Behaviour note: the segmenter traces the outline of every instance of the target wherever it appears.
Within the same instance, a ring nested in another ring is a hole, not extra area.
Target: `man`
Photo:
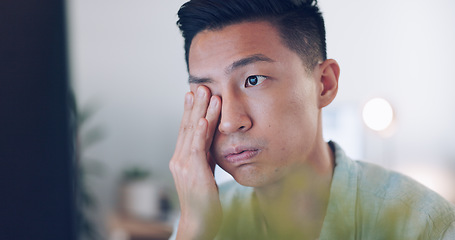
[[[175,151],[170,164],[180,202],[181,215],[173,238],[180,239],[429,239],[455,239],[455,208],[433,192],[405,177],[373,165],[350,160],[334,142],[327,143],[322,139],[321,109],[331,103],[337,93],[340,70],[336,60],[326,58],[325,32],[323,19],[315,1],[268,0],[192,0],[180,7],[178,24],[185,40],[185,50],[191,91],[186,94],[184,112]],[[214,179],[213,170],[216,163],[234,177],[235,182],[218,187]]]

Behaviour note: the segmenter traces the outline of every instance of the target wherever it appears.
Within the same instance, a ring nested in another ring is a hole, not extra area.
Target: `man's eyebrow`
[[[241,59],[234,62],[229,66],[226,68],[225,72],[228,74],[238,68],[241,67],[257,62],[275,62],[274,60],[262,54],[254,54]]]

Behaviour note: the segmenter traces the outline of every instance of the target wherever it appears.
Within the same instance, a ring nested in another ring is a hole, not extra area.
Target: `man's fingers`
[[[199,86],[195,94],[194,104],[193,109],[191,115],[191,120],[195,125],[198,123],[199,119],[205,117],[206,115],[207,109],[209,102],[209,100],[210,92],[207,87],[203,86]]]
[[[194,94],[193,105],[191,111],[191,116],[189,116],[188,120],[185,125],[185,129],[184,138],[182,142],[181,149],[184,153],[185,152],[190,149],[198,123],[200,119],[205,117],[207,110],[210,92],[207,87],[203,86],[199,86]]]
[[[191,150],[191,158],[192,160],[201,161],[206,161],[207,156],[206,149],[205,144],[206,146],[206,137],[205,139],[208,124],[206,119],[204,118],[200,118],[197,124],[197,126],[192,143]],[[201,162],[197,164],[200,164],[204,162]]]
[[[221,108],[221,100],[219,96],[212,96],[210,99],[210,90],[205,86],[199,86],[195,93],[190,92],[185,95],[185,105],[180,128],[180,132],[177,140],[177,144],[175,154],[186,156],[192,152],[201,149],[204,151],[204,155],[198,155],[204,159],[206,159],[206,154],[210,148],[216,127],[217,126]],[[201,139],[199,135],[201,131],[205,132]]]
[[[221,100],[219,96],[212,96],[210,100],[210,101],[205,118],[207,119],[208,123],[208,129],[206,138],[207,144],[207,152],[212,142],[213,137],[217,127],[219,118],[220,116],[221,104]]]
[[[193,109],[194,95],[192,92],[187,92],[185,95],[184,111],[181,122],[179,136],[178,136],[176,148],[180,148],[183,144],[190,122],[191,124],[190,120],[192,109]]]

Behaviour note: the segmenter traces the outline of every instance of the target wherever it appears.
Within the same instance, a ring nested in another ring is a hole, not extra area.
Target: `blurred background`
[[[172,155],[180,121],[184,93],[188,90],[186,66],[184,60],[183,41],[176,25],[178,8],[186,1],[130,0],[68,0],[67,5],[71,78],[80,112],[79,127],[80,161],[84,190],[83,203],[87,218],[86,239],[141,239],[164,239],[177,213],[178,201],[168,167],[168,162]],[[450,201],[455,202],[455,93],[455,78],[452,72],[455,61],[455,2],[448,0],[404,0],[398,1],[320,0],[319,4],[326,21],[328,56],[337,60],[341,67],[339,94],[333,103],[324,110],[325,139],[338,142],[352,158],[376,163],[411,176],[441,194]],[[217,182],[226,181],[230,177],[217,170]],[[389,105],[381,105],[384,101],[368,102],[376,97],[387,101]],[[373,121],[384,118],[377,128]]]

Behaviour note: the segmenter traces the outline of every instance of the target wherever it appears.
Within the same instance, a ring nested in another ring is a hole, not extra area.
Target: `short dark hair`
[[[272,24],[279,32],[284,44],[291,50],[295,52],[300,56],[308,70],[311,71],[319,61],[323,61],[327,58],[326,50],[325,29],[323,17],[317,5],[317,0],[192,0],[182,5],[178,13],[179,20],[176,22],[184,39],[185,58],[189,71],[189,51],[193,38],[200,32],[204,30],[218,30],[229,25],[243,22],[260,21],[266,21]]]

